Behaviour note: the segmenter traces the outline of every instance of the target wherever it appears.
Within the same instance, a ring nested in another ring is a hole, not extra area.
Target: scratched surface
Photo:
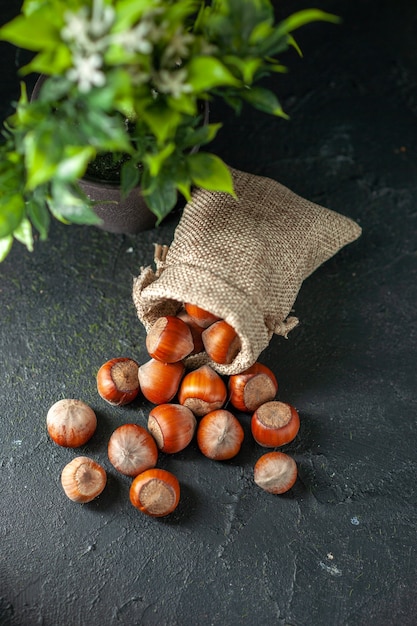
[[[95,374],[104,360],[121,354],[145,361],[144,330],[137,321],[131,298],[132,277],[152,260],[153,242],[170,243],[179,215],[172,216],[160,229],[132,237],[113,236],[96,229],[53,225],[48,243],[38,243],[32,255],[16,244],[9,258],[0,267],[0,495],[0,626],[114,626],[262,625],[295,626],[338,625],[412,626],[417,610],[416,541],[417,404],[416,400],[417,198],[417,11],[408,0],[384,1],[319,0],[312,4],[344,15],[343,26],[308,26],[299,36],[305,58],[286,57],[291,73],[274,78],[290,123],[247,111],[238,119],[215,103],[211,119],[225,119],[225,128],[216,142],[217,151],[234,167],[273,177],[305,197],[355,218],[363,228],[363,237],[330,260],[304,283],[294,308],[301,322],[287,340],[275,337],[261,359],[278,375],[280,399],[293,403],[301,414],[301,430],[295,441],[285,448],[298,462],[299,478],[292,491],[281,497],[270,496],[253,485],[252,467],[262,451],[250,438],[247,417],[240,415],[247,436],[240,455],[228,463],[214,463],[201,456],[195,443],[177,456],[160,456],[159,465],[176,473],[182,485],[181,504],[171,517],[157,521],[142,515],[128,503],[129,479],[119,476],[107,460],[106,445],[110,434],[119,424],[132,421],[145,425],[150,405],[141,399],[126,408],[112,408],[98,397],[95,387]],[[81,397],[98,412],[97,434],[78,452],[96,457],[108,471],[108,485],[98,500],[83,506],[67,501],[59,485],[60,470],[77,452],[55,446],[46,435],[45,416],[50,405],[62,397]],[[13,51],[2,45],[1,117],[17,94]],[[2,20],[14,13],[7,0],[0,0]],[[302,3],[290,2],[288,9],[299,8]]]

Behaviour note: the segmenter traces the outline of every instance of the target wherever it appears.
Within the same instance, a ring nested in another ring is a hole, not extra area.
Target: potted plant
[[[0,260],[5,257],[16,239],[33,249],[33,228],[42,240],[47,237],[51,215],[64,223],[99,224],[101,220],[86,181],[95,177],[98,164],[104,161],[117,179],[117,192],[122,200],[128,197],[144,205],[158,224],[176,205],[178,193],[188,201],[193,186],[233,193],[232,180],[228,169],[219,157],[196,147],[211,143],[221,124],[203,123],[201,104],[220,96],[238,113],[245,102],[269,114],[286,117],[275,94],[258,83],[269,74],[286,70],[277,57],[290,46],[297,47],[291,32],[305,24],[316,20],[337,21],[336,17],[316,9],[302,10],[277,23],[271,0],[67,0],[24,0],[20,15],[0,28],[0,38],[34,53],[31,61],[21,70],[22,74],[35,73],[42,75],[42,85],[38,84],[36,98],[29,99],[24,82],[13,114],[5,121],[0,149]],[[109,211],[119,212],[122,202],[110,200]]]

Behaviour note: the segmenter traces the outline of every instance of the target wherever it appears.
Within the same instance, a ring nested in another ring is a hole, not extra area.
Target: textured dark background
[[[240,455],[230,463],[212,463],[199,453],[195,443],[178,455],[160,458],[160,466],[174,471],[182,483],[182,500],[175,514],[159,522],[142,515],[128,503],[129,480],[117,475],[108,462],[105,445],[114,427],[131,420],[145,425],[150,406],[142,399],[125,408],[111,408],[96,395],[95,375],[102,362],[116,355],[126,355],[145,361],[144,330],[138,322],[131,299],[132,280],[142,266],[152,262],[154,241],[169,243],[179,216],[172,216],[159,230],[132,237],[111,235],[94,228],[53,225],[48,243],[38,243],[32,255],[18,243],[0,269],[0,498],[0,622],[2,626],[114,626],[252,625],[309,626],[333,625],[412,626],[417,611],[416,546],[416,313],[417,291],[416,203],[417,89],[417,9],[409,0],[319,0],[276,4],[284,11],[315,5],[343,16],[342,26],[317,24],[303,28],[298,38],[305,55],[301,60],[291,52],[284,57],[291,73],[273,78],[291,121],[275,120],[247,109],[239,119],[219,105],[212,106],[212,120],[222,118],[226,124],[214,147],[231,166],[272,177],[308,198],[354,218],[364,228],[361,239],[347,247],[305,281],[294,308],[301,322],[287,340],[275,337],[260,359],[275,371],[280,384],[279,399],[293,403],[301,413],[301,432],[286,449],[299,463],[299,479],[290,493],[278,498],[264,493],[252,483],[252,466],[262,451],[248,436]],[[58,481],[62,467],[77,453],[54,445],[46,434],[45,417],[50,404],[63,397],[79,397],[92,405],[100,419],[96,435],[81,451],[101,461],[109,472],[108,488],[90,505],[75,505],[65,498]],[[18,93],[14,49],[1,44],[0,114],[5,117]],[[7,0],[0,0],[1,18],[4,22],[18,10]],[[249,421],[242,416],[247,435]]]

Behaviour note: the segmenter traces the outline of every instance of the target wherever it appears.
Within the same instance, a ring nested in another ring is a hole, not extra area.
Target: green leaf
[[[184,142],[183,147],[186,148],[203,145],[209,143],[214,140],[218,132],[222,126],[221,122],[220,123],[207,124],[196,129],[189,128],[188,136]]]
[[[206,14],[206,26],[212,38],[217,43],[221,43],[223,48],[232,49],[239,54],[243,51],[247,49],[250,38],[256,25],[260,23],[273,23],[273,8],[270,0],[221,0],[212,2],[212,6]]]
[[[257,23],[253,29],[249,38],[249,42],[252,46],[256,46],[257,43],[262,41],[271,34],[272,28],[270,20]]]
[[[185,181],[181,183],[177,182],[177,187],[178,191],[182,194],[187,202],[191,201],[192,197],[191,192],[191,184],[189,181]]]
[[[240,115],[240,114],[242,110],[242,100],[240,94],[228,93],[222,93],[221,95],[225,103],[229,105],[232,108],[236,115]]]
[[[193,86],[194,91],[199,92],[204,92],[218,86],[232,86],[239,87],[241,84],[226,67],[225,65],[215,58],[207,56],[208,57],[196,57],[191,60],[188,67],[188,77],[187,81]]]
[[[157,225],[159,225],[164,218],[169,214],[174,207],[177,201],[177,192],[174,182],[168,179],[161,179],[163,180],[154,181],[155,184],[150,188],[143,190],[144,197],[148,206],[157,218]]]
[[[242,97],[249,103],[257,109],[267,113],[289,119],[289,117],[283,110],[277,98],[273,92],[267,89],[259,87],[253,87],[242,93]]]
[[[84,143],[88,143],[92,146],[99,152],[107,152],[132,153],[132,147],[127,130],[121,117],[112,116],[97,108],[92,107],[85,110],[85,116],[79,118],[77,130],[81,132],[80,141]],[[66,132],[71,131],[73,124],[66,121]]]
[[[49,115],[53,116],[55,112],[56,101],[68,95],[72,84],[64,76],[56,77],[48,76],[41,83],[39,93],[35,101],[31,102],[28,108],[43,110],[46,104],[51,107]]]
[[[263,64],[262,58],[252,58],[248,57],[242,58],[232,55],[225,57],[225,63],[232,66],[236,68],[241,76],[243,81],[246,85],[250,85],[254,81],[256,72]]]
[[[90,146],[81,147],[77,146],[68,146],[65,152],[66,154],[58,164],[56,170],[57,177],[64,180],[74,181],[84,175],[88,164],[92,161],[96,154],[96,151]]]
[[[334,23],[338,23],[342,20],[336,16],[317,9],[307,9],[295,13],[283,20],[271,31],[270,35],[265,37],[263,41],[259,41],[257,48],[257,54],[262,57],[275,56],[288,49],[289,45],[294,45],[295,42],[291,34],[295,30],[306,24],[316,21],[324,21]],[[298,46],[295,47],[299,50]]]
[[[24,139],[24,143],[27,174],[27,190],[33,190],[39,185],[49,181],[54,175],[57,168],[57,164],[55,144],[56,138],[51,130],[37,132],[33,131],[27,133]]]
[[[341,18],[335,15],[316,9],[306,9],[294,13],[285,19],[281,21],[276,30],[277,34],[288,34],[306,24],[316,21],[324,21],[337,24],[341,22]]]
[[[0,213],[1,215],[3,205],[7,203],[8,198],[16,194],[20,194],[24,183],[24,170],[21,155],[15,152],[9,152],[3,149],[0,153]]]
[[[127,197],[127,196],[139,183],[140,179],[140,175],[139,166],[131,158],[122,165],[121,172],[121,188],[123,197]]]
[[[23,2],[22,9],[22,14],[23,12],[26,16],[30,16],[33,12],[34,13],[43,7],[48,1],[49,0],[24,0]]]
[[[192,181],[190,175],[189,169],[187,165],[186,160],[181,161],[176,163],[174,183],[177,189],[187,201],[191,201],[191,195]]]
[[[45,240],[48,234],[50,222],[50,214],[42,197],[37,198],[37,191],[32,194],[27,204],[27,213],[32,223],[39,232],[41,240]]]
[[[297,52],[300,57],[304,57],[303,56],[301,49],[295,39],[292,35],[289,35],[288,38],[288,42]]]
[[[173,153],[175,149],[175,143],[168,143],[163,149],[158,152],[154,154],[147,154],[144,160],[149,168],[149,172],[151,177],[156,177],[158,176],[166,161]]]
[[[264,57],[273,57],[287,50],[290,44],[290,36],[276,29],[271,34],[271,35],[258,44],[258,52],[259,56]]]
[[[181,114],[177,111],[170,110],[168,107],[158,104],[148,108],[143,112],[143,118],[157,139],[159,144],[163,144],[168,138],[173,136],[181,120]]]
[[[54,182],[52,186],[52,195],[48,202],[48,205],[53,215],[59,220],[65,223],[87,224],[92,225],[100,223],[100,218],[95,214],[91,203],[85,194],[77,187],[63,183]]]
[[[136,24],[139,18],[141,17],[145,10],[149,9],[150,4],[149,0],[135,0],[133,3],[132,0],[119,0],[117,5],[116,22],[113,28],[113,32],[122,32]]]
[[[267,61],[265,65],[261,66],[262,69],[266,69],[268,71],[266,72],[286,73],[288,72],[288,68],[277,60],[271,57],[266,57],[265,61]],[[294,39],[291,36],[290,39]]]
[[[205,189],[212,191],[219,191],[229,193],[235,197],[232,177],[230,171],[224,162],[218,157],[210,153],[202,152],[188,156],[188,162],[190,174],[192,179],[195,184]]]
[[[107,73],[107,82],[103,87],[92,89],[88,94],[87,99],[87,106],[92,106],[112,114],[116,110],[120,110],[124,116],[131,120],[135,117],[134,107],[136,94],[134,93],[131,74],[125,69],[120,68],[113,69]],[[142,104],[143,98],[140,98]]]
[[[13,238],[12,234],[2,238],[0,238],[0,262],[1,262],[6,258],[10,251],[13,244]]]
[[[15,229],[14,233],[14,237],[24,245],[25,245],[30,252],[34,251],[33,250],[33,239],[32,228],[31,224],[29,220],[25,218],[20,222],[19,226]]]
[[[58,42],[54,47],[40,52],[26,65],[21,70],[21,72],[24,76],[30,73],[47,74],[49,75],[54,74],[61,75],[72,65],[72,56],[70,50],[64,44],[58,45]]]
[[[177,0],[174,2],[167,2],[164,18],[166,22],[173,26],[176,31],[176,25],[181,25],[187,22],[189,17],[198,10],[200,4],[199,0]]]
[[[170,96],[167,97],[168,106],[173,110],[177,111],[186,115],[195,116],[198,112],[198,108],[195,96],[196,95],[184,93],[174,98]]]
[[[48,14],[44,14],[40,11],[29,16],[20,15],[0,28],[0,39],[11,43],[22,48],[35,51],[40,51],[45,48],[53,46],[59,43],[59,32],[48,18]]]
[[[24,201],[21,195],[17,193],[0,197],[0,239],[11,235],[18,226],[24,217],[25,211],[25,206]]]

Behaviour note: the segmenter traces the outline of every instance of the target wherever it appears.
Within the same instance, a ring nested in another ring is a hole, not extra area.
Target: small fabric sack
[[[158,247],[167,254],[156,259],[157,272],[150,267],[143,268],[133,287],[133,298],[139,318],[148,331],[159,316],[177,314],[185,301],[194,304],[226,320],[240,336],[241,350],[230,365],[220,365],[209,361],[205,353],[189,358],[188,366],[192,367],[207,362],[219,373],[229,375],[241,372],[252,365],[267,346],[274,333],[285,336],[298,322],[297,318],[289,316],[302,283],[312,272],[346,245],[359,237],[362,229],[351,219],[302,198],[274,180],[231,169],[237,198],[228,194],[197,189],[184,209],[169,249]]]

